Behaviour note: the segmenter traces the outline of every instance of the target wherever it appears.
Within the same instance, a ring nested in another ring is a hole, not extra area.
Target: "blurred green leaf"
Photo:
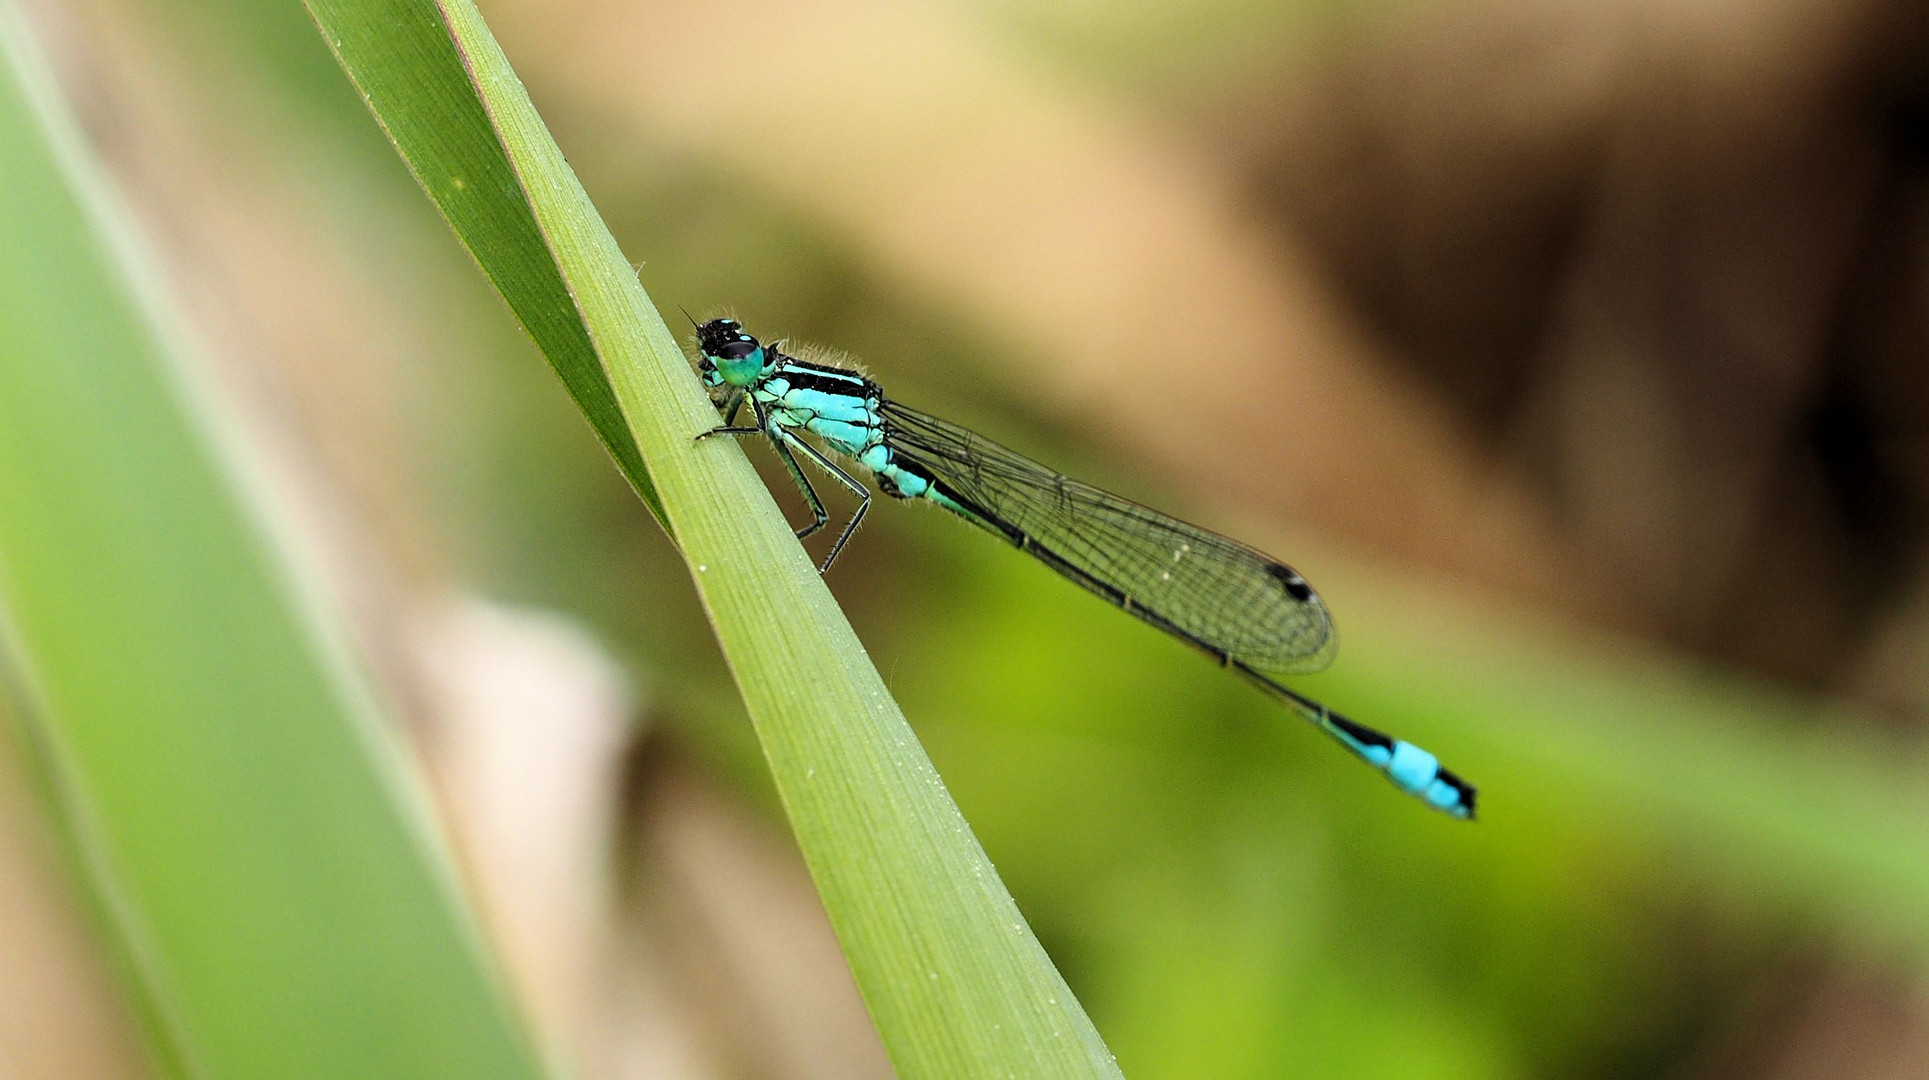
[[[880,519],[870,545],[902,530],[915,549],[894,557],[928,586],[903,594],[879,658],[1007,878],[1133,1076],[1258,1075],[1382,1076],[1565,1075],[1619,1058],[1662,1062],[1731,1010],[1790,944],[1884,959],[1911,973],[1929,950],[1929,841],[1912,823],[1929,814],[1920,744],[1838,706],[1606,634],[1492,609],[1301,539],[1267,542],[1316,575],[1348,635],[1335,668],[1300,684],[1333,704],[1450,753],[1492,802],[1473,828],[1424,814],[1276,707],[1165,637],[1119,615],[1044,569],[933,516],[906,513]],[[1370,1039],[1384,1029],[1412,1035],[1394,1043]],[[1292,883],[1253,900],[1277,876]]]
[[[77,855],[141,993],[163,1056],[181,1076],[536,1078],[540,1069],[496,982],[384,722],[270,527],[269,510],[246,485],[248,471],[199,393],[132,242],[10,5],[0,10],[0,328],[0,595],[6,687]]]
[[[1929,834],[1918,826],[1929,814],[1922,747],[1878,736],[1880,725],[1848,708],[1603,634],[1562,627],[1511,626],[1470,605],[1360,577],[1346,586],[1358,592],[1351,622],[1372,645],[1325,677],[1334,700],[1440,743],[1458,741],[1457,758],[1497,796],[1483,803],[1483,818],[1505,830],[1531,834],[1551,820],[1641,836],[1650,850],[1667,852],[1717,890],[1736,890],[1764,908],[1821,911],[1848,936],[1929,957]]]

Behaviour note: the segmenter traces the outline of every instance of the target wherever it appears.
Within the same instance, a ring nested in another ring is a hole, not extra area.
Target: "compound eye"
[[[717,350],[717,355],[720,359],[728,361],[740,360],[750,356],[758,350],[758,343],[753,339],[743,338],[726,343]]]

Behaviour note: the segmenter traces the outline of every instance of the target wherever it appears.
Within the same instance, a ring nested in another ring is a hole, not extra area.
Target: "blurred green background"
[[[830,582],[1020,904],[1130,1077],[1893,1077],[1929,1072],[1929,753],[1929,596],[1922,579],[1929,450],[1929,17],[1881,0],[1695,6],[1544,0],[1190,4],[490,1],[482,9],[659,306],[734,312],[758,333],[847,349],[895,394],[1107,486],[1251,540],[1291,561],[1328,597],[1344,636],[1337,665],[1302,688],[1431,748],[1482,788],[1483,821],[1469,828],[1425,812],[1223,672],[974,531],[918,508],[881,504]],[[543,1043],[586,1078],[889,1076],[763,774],[761,759],[678,558],[376,129],[298,4],[36,0],[23,5],[206,359],[406,726],[470,889]],[[0,1059],[24,1076],[144,1076],[154,1067],[28,800],[8,799]]]

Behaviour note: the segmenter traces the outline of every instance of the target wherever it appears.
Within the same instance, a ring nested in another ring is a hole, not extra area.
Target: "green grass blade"
[[[405,156],[424,148],[473,161],[494,153],[519,181],[544,245],[520,232],[497,239],[526,249],[498,251],[469,237],[471,249],[499,288],[533,289],[548,278],[510,270],[552,257],[558,273],[549,293],[510,297],[516,307],[569,307],[596,346],[750,711],[793,828],[885,1046],[903,1077],[1117,1077],[1116,1065],[1017,910],[843,616],[742,453],[723,440],[693,441],[719,420],[672,336],[558,150],[478,14],[466,0],[448,0],[441,8],[462,67],[451,66],[426,10],[383,0],[309,0],[321,27]],[[479,138],[471,110],[484,108],[494,129],[486,145],[441,148],[418,125]],[[411,161],[419,176],[435,177],[439,166]],[[429,104],[452,110],[445,125]]]
[[[435,5],[415,0],[316,0],[309,5],[328,42],[413,174],[477,261],[546,358],[642,500],[667,530],[669,524],[645,463],[625,422],[585,325],[532,214],[529,198],[497,141],[482,101],[476,95]]]
[[[317,616],[190,378],[121,222],[9,3],[0,3],[0,339],[0,672],[70,841],[151,1022],[162,1056],[178,1074],[214,1078],[532,1078],[543,1075],[491,972],[384,726],[326,622]]]

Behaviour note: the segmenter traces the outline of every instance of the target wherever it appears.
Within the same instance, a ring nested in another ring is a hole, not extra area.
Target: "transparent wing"
[[[1149,622],[1211,652],[1265,674],[1280,675],[1319,670],[1329,664],[1337,641],[1327,609],[1296,572],[1256,549],[1065,476],[962,427],[888,400],[881,403],[887,444],[932,472],[978,523],[1026,549],[1068,577]]]

